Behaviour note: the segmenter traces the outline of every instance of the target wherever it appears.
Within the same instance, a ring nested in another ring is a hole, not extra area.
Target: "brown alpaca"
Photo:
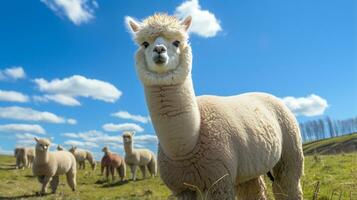
[[[115,178],[114,173],[115,175],[115,169],[116,169],[120,178],[120,181],[123,181],[125,177],[126,171],[126,165],[124,159],[117,154],[110,152],[109,148],[107,147],[105,147],[101,150],[104,152],[104,156],[102,157],[101,164],[101,172],[102,176],[105,168],[106,170],[106,178],[108,181],[109,173],[110,172],[112,176],[112,177],[113,182]]]

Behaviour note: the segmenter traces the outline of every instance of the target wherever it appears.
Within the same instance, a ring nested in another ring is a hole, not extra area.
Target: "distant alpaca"
[[[79,169],[85,169],[85,160],[88,160],[92,168],[92,170],[95,170],[96,164],[96,162],[91,152],[87,151],[88,150],[77,149],[77,147],[73,146],[69,149],[69,153],[70,152],[75,156],[76,160],[79,164]]]
[[[50,141],[46,139],[42,139],[34,138],[37,143],[36,146],[36,155],[33,166],[33,175],[38,177],[38,181],[42,184],[41,194],[45,194],[47,191],[47,187],[49,183],[54,194],[59,183],[59,175],[63,175],[66,174],[68,183],[72,190],[75,191],[76,185],[76,161],[74,157],[71,153],[66,151],[62,151],[50,152],[49,149],[50,145]]]
[[[58,151],[63,151],[65,149],[60,145],[58,145],[57,148]]]
[[[113,182],[115,178],[114,174],[116,169],[118,174],[122,181],[124,180],[126,172],[126,165],[124,159],[117,154],[110,152],[109,148],[107,147],[105,147],[101,150],[104,152],[104,156],[102,157],[101,164],[101,173],[103,176],[103,172],[105,168],[106,170],[106,178],[108,181],[109,173],[110,172],[112,176],[112,178]]]
[[[157,164],[156,159],[154,153],[149,150],[145,149],[134,149],[133,144],[133,135],[136,133],[134,132],[127,131],[123,133],[123,138],[125,153],[126,153],[125,157],[125,161],[130,167],[132,175],[132,180],[136,181],[136,169],[138,165],[139,167],[142,172],[144,180],[146,177],[146,167],[147,167],[152,177],[157,175]]]
[[[32,166],[34,158],[35,158],[35,150],[32,148],[23,148],[17,147],[19,148],[15,148],[14,153],[15,158],[16,156],[16,168],[18,169],[22,169],[26,167],[29,168]]]
[[[192,52],[188,39],[192,18],[188,17],[181,21],[176,17],[163,14],[155,14],[140,22],[129,17],[125,20],[139,48],[136,52],[135,61],[137,74],[144,87],[145,95],[152,122],[159,140],[158,160],[160,169],[160,174],[163,181],[179,200],[197,199],[199,194],[184,182],[193,185],[210,199],[219,200],[233,199],[237,198],[244,200],[258,199],[262,200],[266,199],[263,175],[268,173],[274,178],[273,185],[273,192],[276,200],[301,200],[303,196],[300,181],[303,171],[304,158],[299,126],[294,115],[280,99],[269,94],[256,92],[224,97],[209,95],[196,97],[191,73],[192,65]],[[233,44],[227,45],[223,51],[234,50]],[[223,80],[224,76],[217,74]],[[224,55],[220,60],[225,61]],[[203,73],[205,68],[201,66]]]

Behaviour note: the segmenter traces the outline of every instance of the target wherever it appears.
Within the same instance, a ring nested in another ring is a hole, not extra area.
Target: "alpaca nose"
[[[159,54],[166,52],[167,49],[166,48],[164,45],[156,45],[153,50],[155,52]]]

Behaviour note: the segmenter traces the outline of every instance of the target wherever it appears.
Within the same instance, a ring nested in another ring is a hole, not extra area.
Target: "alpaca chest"
[[[221,182],[229,182],[231,186],[235,178],[235,171],[234,171],[231,163],[229,163],[229,155],[222,152],[218,149],[209,149],[201,148],[196,152],[194,152],[190,158],[182,160],[170,160],[160,149],[158,154],[159,166],[161,177],[167,186],[173,191],[177,193],[181,192],[189,188],[186,184],[197,186],[201,191],[205,191],[213,185],[213,183],[222,177],[225,176],[224,180]]]

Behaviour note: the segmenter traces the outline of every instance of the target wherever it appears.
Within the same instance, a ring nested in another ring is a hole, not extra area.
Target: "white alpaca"
[[[42,184],[41,194],[45,194],[47,191],[47,187],[49,182],[53,193],[55,193],[59,182],[59,175],[63,175],[66,174],[68,183],[72,190],[75,191],[76,183],[76,161],[74,157],[70,152],[66,151],[62,151],[50,152],[49,149],[50,145],[50,141],[46,139],[40,139],[34,138],[37,143],[36,146],[36,155],[33,166],[33,175],[38,177],[38,181]]]
[[[35,150],[32,148],[17,147],[14,151],[14,155],[16,159],[16,169],[24,169],[25,167],[29,168],[32,167],[33,161],[35,157]]]
[[[125,160],[126,164],[130,167],[132,175],[132,180],[136,181],[136,171],[138,165],[139,167],[142,172],[144,180],[146,177],[146,167],[147,167],[152,177],[157,175],[157,164],[156,159],[154,153],[149,150],[145,149],[135,149],[133,146],[133,138],[134,132],[127,131],[123,133],[123,138],[125,153]]]
[[[127,16],[126,21],[133,34],[135,40],[140,47],[136,53],[136,69],[139,77],[144,86],[146,99],[154,127],[159,140],[159,148],[158,159],[161,176],[164,182],[179,199],[197,199],[197,192],[193,191],[187,184],[195,185],[207,198],[220,200],[225,199],[265,199],[265,187],[262,176],[268,172],[273,181],[273,188],[275,199],[303,199],[300,183],[300,179],[303,173],[303,156],[300,133],[296,119],[287,107],[277,98],[271,95],[262,93],[248,93],[229,97],[207,96],[196,97],[194,92],[191,75],[192,54],[187,32],[191,24],[191,16],[182,21],[174,17],[163,14],[157,14],[139,22]],[[212,184],[221,177],[225,177],[214,185]]]
[[[69,153],[70,152],[75,156],[76,160],[79,164],[79,169],[85,169],[85,160],[88,160],[92,168],[92,170],[95,170],[96,164],[96,162],[91,152],[90,152],[86,150],[81,149],[77,149],[77,147],[73,146],[69,149]]]

